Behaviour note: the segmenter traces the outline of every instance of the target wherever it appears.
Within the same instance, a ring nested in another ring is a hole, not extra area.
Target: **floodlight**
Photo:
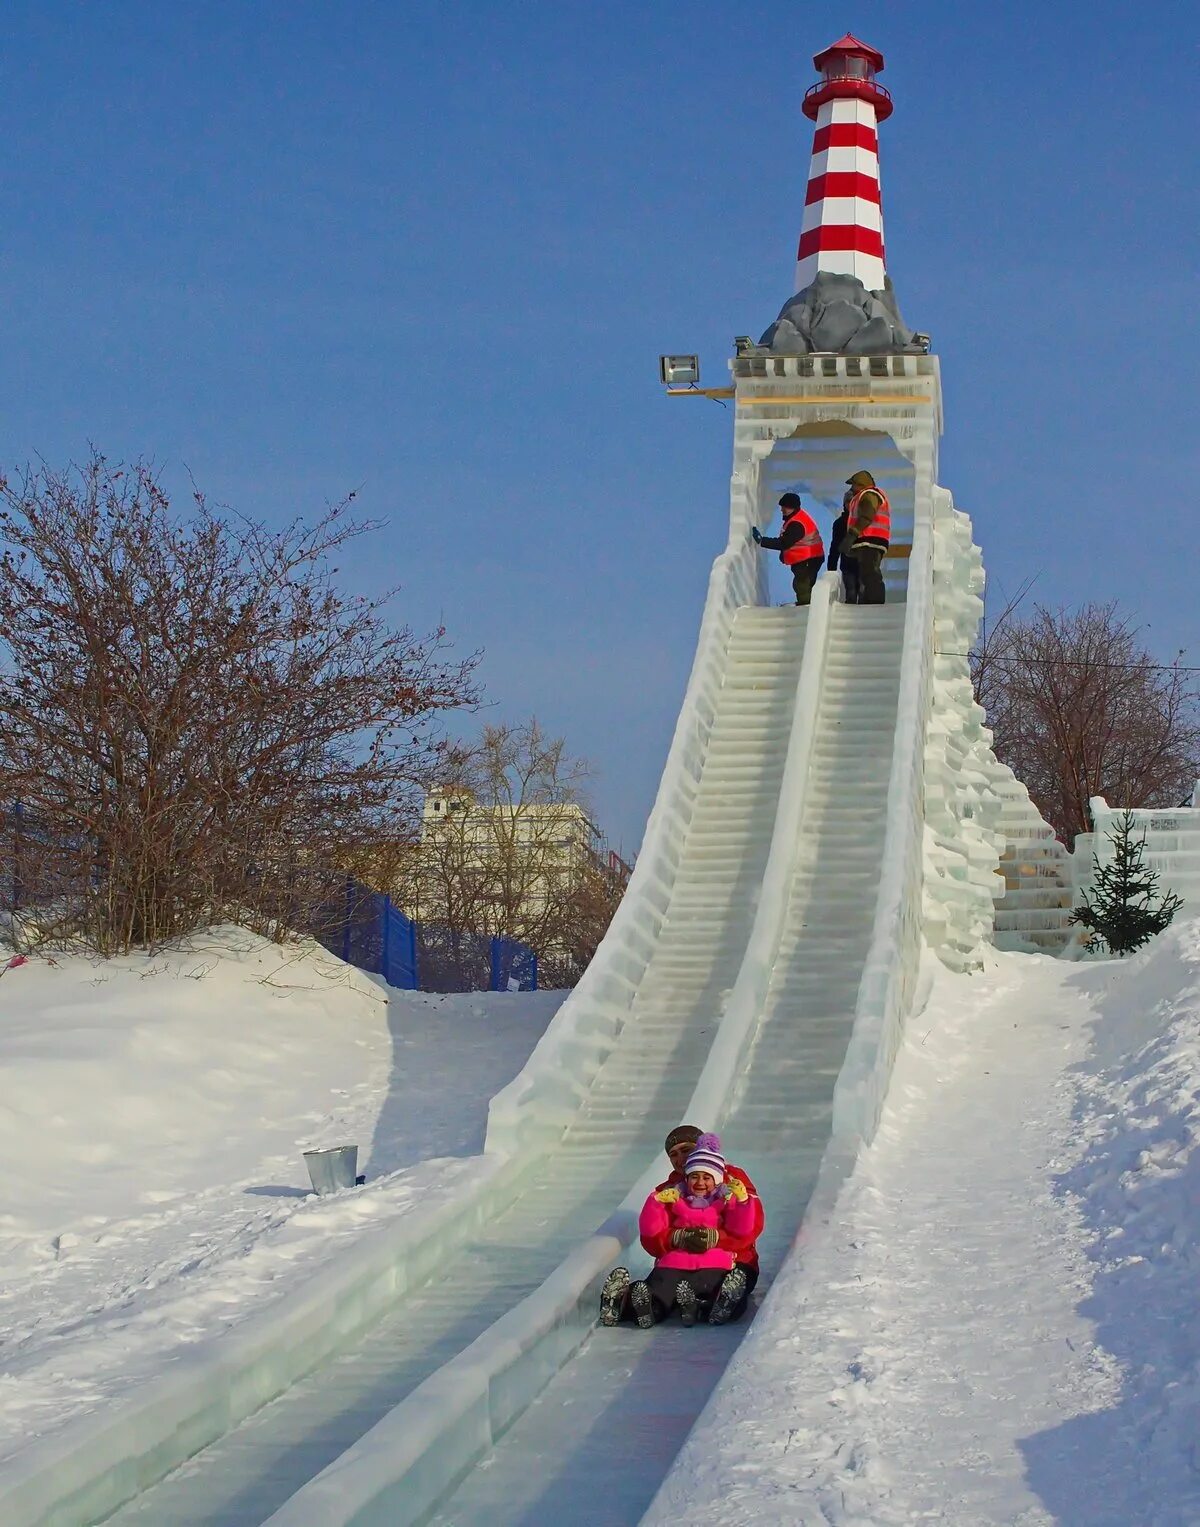
[[[752,336],[736,336],[734,342],[735,356],[741,356],[751,354],[757,348]]]
[[[699,381],[699,370],[698,355],[660,355],[660,380],[665,385],[688,385],[695,386]]]
[[[913,338],[916,343],[922,346],[925,353],[929,353],[931,342],[931,337],[928,333],[920,332],[914,332]]]

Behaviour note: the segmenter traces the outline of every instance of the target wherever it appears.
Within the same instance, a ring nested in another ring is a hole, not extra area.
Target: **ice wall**
[[[1184,900],[1184,908],[1180,915],[1194,915],[1200,908],[1200,785],[1198,781],[1191,804],[1169,809],[1136,808],[1132,810],[1134,834],[1145,837],[1144,865],[1159,874],[1158,890],[1161,895],[1171,890]],[[1125,808],[1110,805],[1103,797],[1095,796],[1088,802],[1095,831],[1076,837],[1074,857],[1075,894],[1092,885],[1094,857],[1104,864],[1113,862],[1114,852],[1111,836]]]
[[[1004,891],[996,907],[994,937],[995,946],[1008,950],[1058,955],[1066,951],[1072,941],[1071,910],[1074,904],[1072,881],[1072,856],[1038,811],[1027,790],[1008,766],[995,760],[992,787],[1001,804],[1001,826],[1005,840],[1000,867]]]
[[[995,898],[1003,888],[995,873],[1004,847],[1000,801],[994,789],[995,761],[983,711],[974,698],[967,656],[982,617],[984,577],[981,552],[973,541],[970,517],[954,508],[950,494],[939,487],[933,491],[933,672],[925,747],[925,797],[923,917],[926,942],[952,970],[977,968],[992,934]]]
[[[1071,858],[1010,768],[995,757],[984,711],[974,700],[967,656],[983,613],[984,564],[967,515],[954,508],[948,492],[934,490],[934,680],[926,749],[925,875],[923,909],[926,942],[952,970],[978,968],[986,944],[1029,952],[1062,953],[1070,940]]]

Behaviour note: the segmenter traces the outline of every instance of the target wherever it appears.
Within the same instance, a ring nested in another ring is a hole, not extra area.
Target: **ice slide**
[[[303,1485],[547,1277],[621,1198],[661,1147],[664,1119],[677,1123],[690,1098],[725,998],[740,966],[770,844],[808,615],[793,609],[745,608],[735,616],[693,813],[681,851],[670,906],[617,1043],[601,1065],[570,1127],[502,1214],[480,1226],[462,1249],[448,1252],[429,1283],[403,1299],[373,1328],[365,1344],[322,1367],[118,1514],[113,1521],[171,1527],[213,1522],[225,1527],[257,1527]]]
[[[628,1430],[614,1415],[553,1444],[557,1477],[521,1446],[540,1413],[562,1426],[582,1397],[619,1391],[660,1419],[664,1389],[629,1331],[586,1344],[599,1277],[632,1241],[637,1204],[658,1173],[663,1127],[685,1114],[725,1127],[770,1196],[775,1261],[801,1214],[819,1165],[826,1194],[873,1126],[916,980],[923,935],[949,962],[967,962],[990,927],[1001,843],[995,768],[960,656],[979,613],[979,561],[966,520],[933,484],[939,396],[933,357],[897,357],[882,363],[843,359],[734,362],[738,390],[729,541],[713,568],[692,676],[631,887],[597,958],[514,1084],[492,1102],[486,1155],[473,1186],[445,1210],[406,1223],[403,1245],[365,1247],[287,1306],[243,1326],[106,1416],[35,1445],[0,1488],[0,1518],[13,1527],[92,1522],[323,1524],[420,1521],[438,1508],[454,1521],[498,1513],[484,1478],[607,1478],[613,1457],[580,1449],[587,1437]],[[764,564],[747,537],[787,485],[835,506],[848,469],[869,464],[891,495],[897,552],[888,581],[908,602],[854,610],[830,603],[832,580],[823,580],[810,612],[769,608]],[[712,1332],[705,1374],[691,1345],[671,1427],[632,1426],[647,1466],[633,1490],[654,1489],[737,1335]],[[496,1455],[445,1505],[446,1496],[497,1441]],[[546,1520],[549,1495],[509,1519]],[[657,1353],[675,1351],[679,1332],[656,1332]]]

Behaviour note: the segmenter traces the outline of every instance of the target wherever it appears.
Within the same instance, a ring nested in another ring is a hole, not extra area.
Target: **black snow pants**
[[[886,550],[882,545],[860,542],[857,547],[855,555],[859,570],[860,586],[859,604],[884,604],[886,598],[885,587],[881,570],[881,563]]]
[[[817,577],[824,564],[822,557],[814,556],[792,565],[792,579],[796,606],[806,606],[810,604],[812,591]]]
[[[861,586],[858,564],[854,558],[841,557],[839,560],[844,594],[844,602],[848,604],[856,604],[860,602]]]
[[[704,1311],[710,1306],[726,1274],[726,1270],[717,1268],[683,1269],[655,1267],[645,1280],[650,1292],[653,1316],[656,1323],[665,1319],[675,1307],[675,1296],[679,1283],[685,1280],[691,1284]]]

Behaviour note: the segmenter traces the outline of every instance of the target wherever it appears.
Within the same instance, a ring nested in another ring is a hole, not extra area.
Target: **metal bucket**
[[[313,1189],[319,1195],[328,1195],[356,1185],[358,1145],[346,1145],[330,1148],[303,1152]]]

